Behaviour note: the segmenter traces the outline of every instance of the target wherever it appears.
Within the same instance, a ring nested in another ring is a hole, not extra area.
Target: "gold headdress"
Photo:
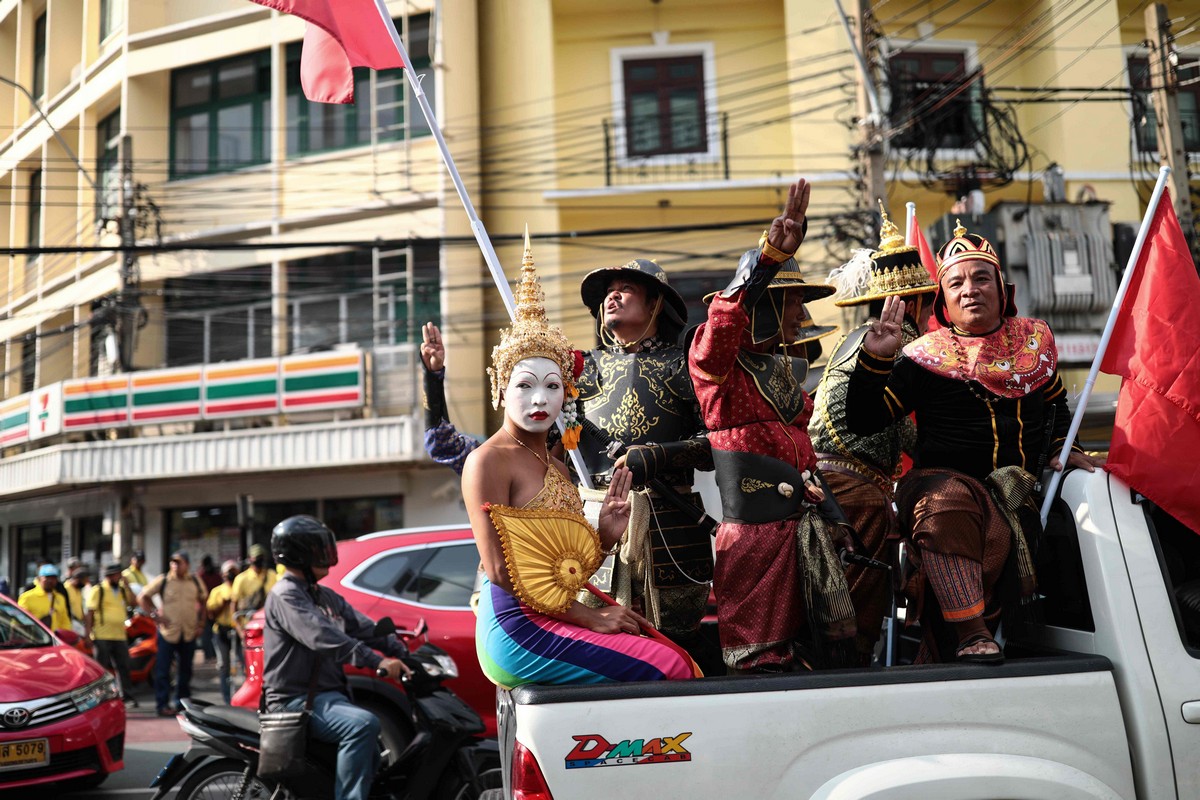
[[[904,297],[934,292],[936,288],[920,258],[917,246],[905,245],[905,238],[889,217],[880,202],[882,221],[880,233],[880,248],[876,251],[856,250],[849,262],[830,273],[829,280],[838,287],[834,305],[841,307],[861,305],[890,296]]]
[[[501,390],[506,387],[516,364],[528,358],[543,357],[555,362],[560,368],[563,378],[568,412],[566,445],[572,440],[571,431],[578,428],[578,422],[571,419],[572,400],[578,395],[574,385],[575,352],[561,328],[549,324],[545,313],[544,296],[534,265],[528,231],[526,227],[521,280],[515,292],[516,311],[511,327],[501,331],[500,342],[492,351],[492,365],[487,371],[490,377],[493,409],[499,408]]]

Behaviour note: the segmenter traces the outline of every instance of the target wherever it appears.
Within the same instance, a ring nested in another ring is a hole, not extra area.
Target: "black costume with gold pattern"
[[[658,467],[652,477],[679,489],[699,508],[703,508],[699,495],[690,494],[693,469],[712,470],[711,454],[681,345],[653,336],[642,341],[637,353],[628,353],[616,344],[584,354],[584,369],[577,382],[583,416],[623,445],[660,445],[651,460]],[[643,589],[658,592],[662,610],[661,629],[669,635],[684,636],[695,632],[705,612],[713,566],[711,536],[673,506],[652,493],[651,548],[653,556]],[[607,442],[598,441],[585,427],[579,449],[596,487],[607,485],[615,462],[607,453]],[[634,596],[643,594],[635,585]]]

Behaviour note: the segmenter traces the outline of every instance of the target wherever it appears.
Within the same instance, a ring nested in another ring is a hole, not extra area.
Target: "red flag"
[[[1106,468],[1183,523],[1200,534],[1200,459],[1196,458],[1200,450],[1200,310],[1195,306],[1200,294],[1200,279],[1169,197],[1163,196],[1151,221],[1147,236],[1099,369],[1124,378],[1118,400],[1114,432]]]
[[[920,258],[929,275],[932,282],[937,283],[937,271],[935,257],[918,222],[915,209],[909,221],[906,240],[909,244],[917,247]],[[937,319],[936,315],[930,314],[926,326],[926,330],[931,331],[941,327]]]
[[[909,222],[906,239],[909,244],[917,246],[922,263],[929,274],[932,282],[937,283],[937,273],[935,257],[918,222],[915,210]]]
[[[374,0],[250,0],[255,3],[303,18],[307,23],[301,58],[301,83],[305,95],[310,101],[332,103],[352,103],[354,95],[353,67],[368,67],[379,70],[404,66]]]

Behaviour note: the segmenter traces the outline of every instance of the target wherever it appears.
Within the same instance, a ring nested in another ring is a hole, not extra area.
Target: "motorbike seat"
[[[212,705],[198,709],[194,707],[189,709],[193,714],[198,712],[198,716],[207,717],[226,727],[232,727],[252,733],[258,734],[260,730],[259,716],[257,711],[232,706]]]

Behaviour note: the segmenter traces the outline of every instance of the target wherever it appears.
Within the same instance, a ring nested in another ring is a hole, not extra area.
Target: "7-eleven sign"
[[[61,432],[63,414],[62,383],[56,383],[33,391],[30,395],[29,438],[33,440],[55,435]]]

